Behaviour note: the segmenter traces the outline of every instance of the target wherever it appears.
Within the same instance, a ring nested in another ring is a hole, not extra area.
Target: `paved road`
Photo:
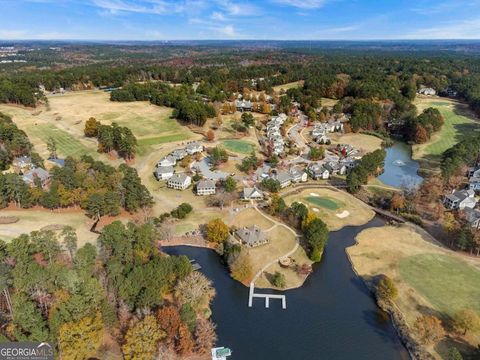
[[[202,175],[204,177],[211,180],[217,181],[226,179],[229,175],[228,173],[220,171],[212,171],[210,168],[209,158],[205,156],[202,160],[194,162],[192,165],[192,168],[197,169]]]

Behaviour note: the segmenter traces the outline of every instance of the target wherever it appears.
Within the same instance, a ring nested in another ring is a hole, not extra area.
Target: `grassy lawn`
[[[468,308],[480,312],[480,271],[460,260],[449,256],[437,254],[420,254],[402,259],[399,264],[399,269],[401,277],[412,287],[428,300],[435,308],[450,315],[459,310]]]
[[[254,146],[250,143],[242,140],[223,140],[222,143],[225,148],[226,149],[233,152],[243,154],[249,154],[254,150]]]
[[[480,313],[480,259],[463,255],[439,246],[437,242],[425,233],[409,225],[383,226],[363,230],[356,238],[358,244],[347,249],[351,261],[357,273],[368,282],[383,273],[393,279],[398,290],[398,295],[394,301],[404,316],[411,328],[418,316],[432,313],[443,318],[451,315],[461,309],[470,308]],[[445,358],[449,346],[437,345],[429,347],[436,358]],[[475,346],[480,340],[480,331],[471,333],[462,340]]]
[[[340,209],[343,205],[334,199],[329,197],[318,197],[310,196],[306,198],[307,201],[317,206],[319,206],[327,209],[332,211]]]
[[[340,144],[347,144],[352,146],[364,153],[372,152],[378,149],[381,149],[382,141],[380,138],[371,135],[350,133],[346,134],[333,133],[331,136],[331,140],[333,145]]]
[[[265,217],[260,214],[255,209],[249,208],[241,211],[236,214],[233,220],[230,225],[233,225],[239,228],[248,226],[255,225],[262,229],[262,230],[266,230],[272,227],[274,223]]]
[[[294,82],[293,82],[280,85],[273,87],[273,89],[275,92],[279,92],[283,89],[285,91],[286,91],[293,88],[303,87],[304,81],[302,80]]]
[[[291,205],[294,202],[301,202],[306,206],[327,224],[328,228],[332,231],[336,231],[346,226],[357,226],[365,224],[374,217],[374,213],[369,207],[359,200],[345,192],[326,188],[311,188],[303,191],[285,196],[284,199],[287,205]]]
[[[26,131],[28,135],[42,140],[46,144],[49,138],[51,137],[56,140],[57,147],[57,151],[60,156],[70,156],[89,155],[97,159],[98,154],[93,147],[88,147],[86,146],[76,138],[67,132],[62,130],[51,124],[37,124],[39,125],[30,126]]]
[[[480,131],[480,126],[465,104],[448,99],[442,100],[418,97],[415,102],[419,112],[428,107],[433,107],[438,109],[444,118],[445,122],[440,131],[434,134],[431,138],[429,142],[413,146],[413,158],[428,160],[435,162],[443,152],[462,140],[465,135],[469,134],[473,131]]]

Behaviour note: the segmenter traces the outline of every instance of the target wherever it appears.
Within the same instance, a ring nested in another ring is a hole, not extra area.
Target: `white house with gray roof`
[[[178,190],[184,190],[188,188],[191,184],[192,180],[191,177],[183,173],[179,173],[181,174],[175,174],[168,180],[167,185],[170,189],[171,188]]]
[[[171,178],[174,174],[174,170],[173,166],[160,166],[155,169],[154,175],[155,177],[158,181],[163,180],[167,180]]]
[[[175,166],[177,161],[175,157],[171,155],[167,155],[159,160],[157,164],[157,167],[161,167],[165,166],[166,167],[171,166]]]
[[[197,185],[196,187],[196,191],[197,195],[212,195],[216,193],[216,185],[214,181],[210,180],[206,179],[208,180],[200,180]]]
[[[478,201],[475,198],[475,191],[468,189],[470,190],[453,190],[451,194],[446,195],[444,198],[444,204],[448,209],[455,210],[462,210],[466,208],[473,209]]]
[[[176,160],[177,161],[181,160],[187,156],[188,155],[189,155],[187,151],[184,149],[176,149],[172,151],[171,156],[173,156]]]
[[[190,155],[194,155],[194,154],[202,152],[204,150],[203,145],[198,142],[189,142],[185,148],[186,152]]]
[[[255,187],[247,187],[243,189],[243,191],[242,198],[245,200],[261,200],[265,197],[264,196],[262,191]]]

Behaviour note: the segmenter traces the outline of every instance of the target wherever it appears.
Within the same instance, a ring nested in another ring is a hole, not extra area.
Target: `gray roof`
[[[256,225],[252,225],[252,226],[239,229],[236,231],[236,235],[240,238],[242,242],[248,245],[253,246],[257,245],[257,244],[265,242],[267,238],[266,234],[258,227]]]
[[[174,169],[172,166],[164,166],[160,167],[157,167],[156,172],[158,174],[164,174],[173,173]]]
[[[263,196],[263,192],[257,188],[255,187],[251,188],[247,187],[243,189],[243,194],[244,198],[249,198],[256,192],[257,192],[262,196]]]
[[[216,185],[214,181],[210,180],[200,180],[197,185],[197,190],[200,189],[206,189],[215,188]]]
[[[466,218],[468,222],[472,223],[478,220],[480,220],[480,211],[476,209],[472,209],[467,207],[464,211]]]
[[[23,175],[23,179],[24,181],[33,183],[36,176],[37,177],[43,182],[45,181],[50,177],[49,172],[42,168],[36,168],[29,170]]]
[[[169,180],[169,182],[181,183],[182,184],[190,177],[184,173],[177,173],[179,174],[174,174]]]
[[[458,201],[460,203],[466,199],[473,196],[476,193],[472,190],[460,190],[458,191],[454,191],[453,193],[446,195],[446,198],[453,202],[457,202]]]
[[[276,180],[278,180],[281,184],[286,182],[291,181],[291,175],[289,173],[285,172],[281,171],[283,172],[278,172],[276,176]]]

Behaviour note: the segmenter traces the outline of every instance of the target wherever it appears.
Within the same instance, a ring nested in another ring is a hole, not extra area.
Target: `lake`
[[[401,142],[395,142],[393,146],[385,149],[387,154],[386,153],[384,172],[378,179],[382,181],[384,184],[396,187],[414,187],[419,185],[424,179],[416,173],[420,167],[419,163],[411,158],[412,154],[411,146]]]
[[[330,238],[321,262],[314,267],[314,271],[301,288],[282,292],[286,295],[287,309],[283,311],[280,300],[270,300],[270,308],[266,309],[263,299],[254,299],[253,308],[248,308],[248,288],[231,279],[226,268],[220,262],[220,258],[213,250],[181,246],[164,248],[167,253],[187,255],[190,259],[195,259],[202,267],[202,272],[213,281],[217,294],[212,304],[213,320],[217,325],[218,346],[230,347],[233,353],[229,360],[297,360],[336,359],[340,360],[409,359],[408,353],[398,338],[395,330],[388,316],[378,308],[371,294],[363,282],[353,271],[345,251],[346,247],[353,245],[355,236],[363,229],[384,224],[383,220],[376,218],[366,225],[357,227],[346,227],[339,231],[330,233]],[[270,290],[257,290],[257,292],[275,292]]]

